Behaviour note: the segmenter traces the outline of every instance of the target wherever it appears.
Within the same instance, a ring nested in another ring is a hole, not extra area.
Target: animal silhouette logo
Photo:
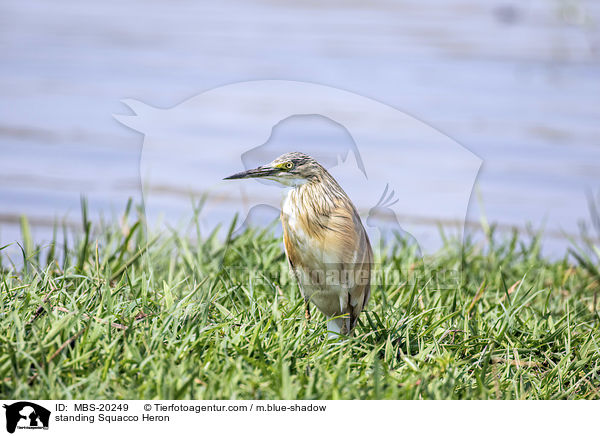
[[[45,408],[34,403],[25,401],[21,401],[8,405],[4,405],[6,417],[6,428],[9,433],[14,433],[17,428],[22,429],[48,429],[51,412]]]
[[[444,241],[423,225],[439,219],[449,223],[457,223],[455,231],[458,240],[462,240],[464,225],[473,185],[482,161],[474,154],[443,133],[400,110],[369,98],[340,89],[312,83],[276,80],[260,80],[230,84],[208,90],[170,108],[157,108],[132,99],[122,100],[134,114],[114,116],[119,121],[144,135],[140,161],[140,177],[147,223],[152,227],[187,222],[194,198],[205,198],[195,226],[200,234],[209,234],[216,229],[219,236],[225,239],[227,230],[223,224],[237,216],[245,223],[267,224],[276,220],[281,206],[281,190],[264,180],[241,185],[221,182],[224,175],[263,164],[285,152],[296,151],[304,152],[323,164],[353,201],[362,219],[370,210],[395,212],[385,226],[395,224],[415,238],[424,255],[433,253]],[[386,183],[395,191],[398,201],[394,198],[373,207]],[[318,116],[327,121],[324,129],[311,121]],[[371,230],[377,232],[383,228],[373,220]],[[336,163],[339,157],[346,163],[342,166]]]

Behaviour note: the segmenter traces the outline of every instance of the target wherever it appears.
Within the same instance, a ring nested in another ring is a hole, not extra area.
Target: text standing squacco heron
[[[224,179],[263,178],[276,181],[288,188],[282,204],[281,217],[285,250],[291,269],[296,279],[305,302],[306,318],[310,319],[309,303],[311,302],[329,318],[328,330],[333,333],[350,334],[355,326],[361,311],[367,305],[370,294],[370,281],[372,258],[372,251],[368,237],[354,205],[335,179],[312,157],[300,152],[293,152],[282,155],[266,165],[229,176]]]

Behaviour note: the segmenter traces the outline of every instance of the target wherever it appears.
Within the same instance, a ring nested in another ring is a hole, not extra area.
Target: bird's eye
[[[292,162],[288,162],[284,164],[284,168],[288,169],[288,170],[292,169],[294,165],[293,164]]]

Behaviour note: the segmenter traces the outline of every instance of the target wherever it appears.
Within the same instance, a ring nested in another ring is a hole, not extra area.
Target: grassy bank
[[[367,313],[363,313],[353,339],[327,341],[324,318],[313,309],[313,320],[306,325],[298,288],[290,279],[280,241],[264,231],[252,230],[221,243],[212,235],[204,235],[195,243],[196,228],[147,238],[141,221],[125,217],[118,223],[93,227],[84,217],[84,229],[63,255],[50,246],[36,247],[23,221],[23,265],[16,269],[4,261],[0,275],[0,398],[253,399],[367,399],[600,398],[599,319],[596,306],[599,278],[596,261],[582,257],[549,262],[540,255],[538,240],[523,245],[517,236],[502,243],[468,244],[462,248],[451,241],[426,263],[430,269],[423,272],[408,248],[396,247],[389,257],[382,259]],[[435,271],[463,270],[455,283]]]

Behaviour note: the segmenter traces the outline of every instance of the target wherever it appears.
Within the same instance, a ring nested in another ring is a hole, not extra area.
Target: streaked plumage
[[[260,177],[275,180],[289,187],[282,205],[281,216],[285,249],[291,270],[299,283],[299,287],[307,305],[306,312],[309,318],[308,304],[312,303],[329,318],[328,329],[333,332],[347,334],[354,328],[360,313],[367,304],[370,294],[370,281],[372,252],[368,237],[354,205],[336,181],[316,160],[302,153],[295,152],[282,155],[267,165],[231,176],[226,179],[237,178]]]

